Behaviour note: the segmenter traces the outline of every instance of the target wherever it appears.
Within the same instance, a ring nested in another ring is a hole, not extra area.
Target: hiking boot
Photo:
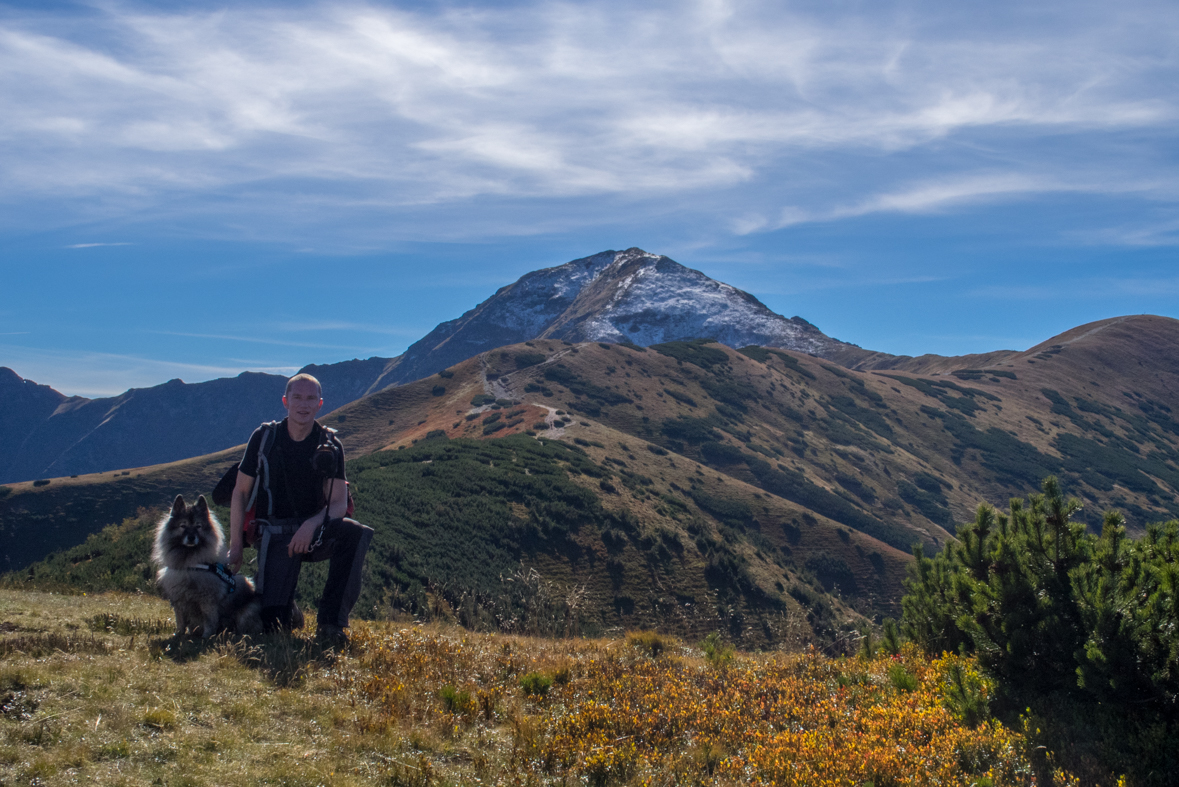
[[[344,649],[347,645],[349,640],[346,631],[340,627],[328,624],[322,624],[318,626],[316,633],[316,641],[320,646],[326,650],[334,650],[339,651]]]

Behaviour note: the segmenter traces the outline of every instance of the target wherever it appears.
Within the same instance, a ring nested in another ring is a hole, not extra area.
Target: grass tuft
[[[626,643],[643,654],[656,659],[673,644],[671,639],[652,631],[641,631],[637,632],[631,632],[626,635]]]

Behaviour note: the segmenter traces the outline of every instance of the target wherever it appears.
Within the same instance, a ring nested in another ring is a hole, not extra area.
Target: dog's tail
[[[248,578],[240,574],[233,577],[236,581],[236,588],[228,600],[231,606],[230,614],[232,618],[234,631],[242,635],[256,635],[262,633],[261,605],[262,601],[261,597],[256,594],[253,582]]]

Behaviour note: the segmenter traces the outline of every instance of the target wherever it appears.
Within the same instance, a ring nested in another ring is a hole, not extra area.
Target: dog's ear
[[[209,512],[208,505],[204,496],[200,495],[196,503],[195,507],[198,513],[203,516]]]
[[[180,516],[184,514],[186,506],[182,495],[178,494],[174,502],[171,513],[173,517]]]

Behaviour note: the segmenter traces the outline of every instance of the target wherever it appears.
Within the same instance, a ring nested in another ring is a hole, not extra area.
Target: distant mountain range
[[[327,410],[334,410],[373,392],[421,379],[489,349],[539,338],[573,341],[628,342],[643,345],[709,336],[733,348],[756,345],[801,351],[849,366],[890,362],[894,357],[872,353],[831,338],[799,316],[788,319],[769,310],[753,296],[661,256],[633,248],[622,252],[610,251],[529,273],[455,320],[442,323],[396,358],[371,358],[302,368],[323,382]],[[280,400],[285,377],[252,372],[192,385],[176,379],[155,387],[130,390],[114,398],[67,397],[49,387],[22,379],[15,371],[0,366],[0,395],[7,404],[0,418],[10,449],[0,455],[0,483],[99,472],[175,461],[241,444],[256,424],[282,415]]]

